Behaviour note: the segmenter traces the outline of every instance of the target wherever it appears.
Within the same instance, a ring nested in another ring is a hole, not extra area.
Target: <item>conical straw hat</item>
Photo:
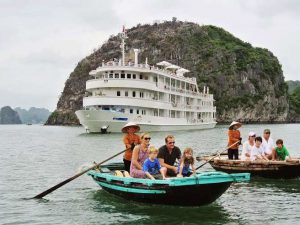
[[[241,123],[234,121],[230,124],[229,128],[230,128],[235,125],[237,125],[238,129],[239,128],[243,125]]]
[[[128,123],[122,128],[122,132],[125,133],[127,133],[128,128],[132,127],[136,128],[136,132],[137,132],[141,129],[140,128],[136,123],[130,122]]]

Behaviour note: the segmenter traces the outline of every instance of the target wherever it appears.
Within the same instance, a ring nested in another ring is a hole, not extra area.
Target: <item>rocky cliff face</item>
[[[12,109],[12,108],[8,106],[4,106],[6,107],[1,108],[0,113],[0,124],[20,124],[22,123],[17,112]]]
[[[160,61],[166,60],[190,70],[189,76],[196,76],[200,90],[205,85],[209,86],[210,92],[214,94],[216,101],[218,122],[228,122],[235,120],[250,122],[282,122],[286,120],[289,107],[287,97],[287,86],[284,82],[281,66],[276,57],[267,49],[255,48],[248,43],[243,42],[226,31],[220,28],[212,26],[200,26],[194,23],[173,20],[159,24],[147,25],[138,25],[128,30],[127,49],[136,48],[142,49],[138,60],[144,62],[147,56],[149,64],[155,64]],[[111,36],[107,42],[99,49],[79,62],[77,66],[66,82],[64,90],[58,102],[56,111],[48,119],[47,124],[79,124],[74,112],[82,107],[82,101],[85,91],[85,83],[89,78],[88,72],[101,65],[102,60],[107,61],[121,56],[120,43],[118,36]]]

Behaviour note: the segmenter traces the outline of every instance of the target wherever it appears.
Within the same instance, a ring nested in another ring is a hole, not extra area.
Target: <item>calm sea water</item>
[[[48,195],[42,200],[26,200],[31,197],[74,175],[82,165],[95,161],[99,162],[124,149],[121,140],[121,134],[97,135],[85,134],[83,128],[77,127],[58,127],[34,125],[30,126],[22,125],[1,125],[0,130],[0,224],[134,224],[247,224],[299,224],[300,218],[300,179],[286,180],[254,179],[249,183],[233,184],[215,203],[202,207],[180,207],[143,204],[124,200],[106,193],[98,187],[90,177],[84,175]],[[189,146],[195,150],[196,154],[211,154],[226,147],[227,134],[227,126],[218,126],[214,129],[188,132],[173,132],[176,138],[176,145],[182,148]],[[262,132],[264,128],[271,128],[273,139],[283,138],[287,147],[292,155],[300,157],[299,133],[300,129],[300,124],[281,124],[279,125],[246,125],[241,128],[242,136],[245,141],[248,131]],[[152,138],[151,142],[158,147],[163,144],[164,132],[151,133]],[[202,171],[213,170],[208,164],[200,170]],[[120,155],[115,161],[122,160]]]

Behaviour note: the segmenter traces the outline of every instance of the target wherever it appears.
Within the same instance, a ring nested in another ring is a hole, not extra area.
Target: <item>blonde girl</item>
[[[183,153],[182,157],[180,161],[180,163],[177,169],[178,175],[177,173],[177,177],[187,177],[193,174],[195,174],[195,167],[194,165],[195,161],[193,155],[193,150],[190,148],[186,148]],[[191,173],[190,167],[192,168],[192,172]]]

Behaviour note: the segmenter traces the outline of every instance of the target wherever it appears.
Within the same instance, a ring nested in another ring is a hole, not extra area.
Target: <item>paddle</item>
[[[197,170],[202,167],[213,159],[215,158],[225,151],[229,149],[233,146],[240,142],[241,141],[238,141],[236,142],[230,146],[223,150],[219,153],[218,152],[212,155],[213,157],[208,160],[204,163],[196,168],[195,170]]]
[[[104,163],[117,156],[125,152],[127,149],[124,150],[112,156],[101,162],[90,167],[75,175],[67,179],[56,185],[41,193],[33,197],[34,198],[42,198],[47,195],[64,185],[68,183],[73,180],[82,175],[90,170],[94,169],[94,168],[98,167]]]

